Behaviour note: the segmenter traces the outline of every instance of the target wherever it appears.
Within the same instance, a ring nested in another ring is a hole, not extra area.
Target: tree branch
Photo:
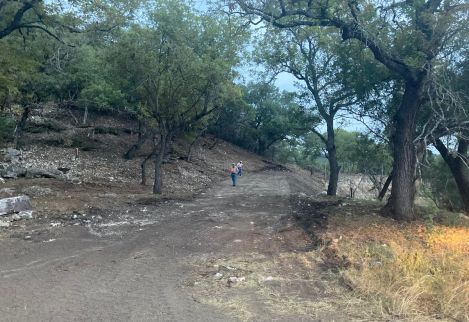
[[[327,139],[318,131],[314,128],[312,128],[311,131],[317,135],[321,140],[321,142],[322,140],[324,144],[327,144]]]
[[[25,13],[30,10],[37,4],[42,0],[30,0],[32,1],[28,1],[24,2],[22,7],[16,11],[16,12],[11,22],[7,24],[8,25],[1,30],[0,31],[0,39],[1,39],[7,36],[12,33],[12,32],[21,28],[21,22]]]

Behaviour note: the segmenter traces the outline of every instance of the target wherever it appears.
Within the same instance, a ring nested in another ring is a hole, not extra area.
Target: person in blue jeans
[[[236,180],[238,172],[238,168],[235,165],[235,163],[232,163],[230,168],[229,169],[229,173],[230,173],[233,185],[234,186],[236,186]]]

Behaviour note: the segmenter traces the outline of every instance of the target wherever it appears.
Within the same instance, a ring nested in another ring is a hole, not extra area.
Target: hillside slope
[[[180,140],[175,143],[167,161],[163,166],[164,174],[164,191],[162,195],[152,195],[153,165],[150,161],[147,166],[147,186],[141,186],[141,162],[151,149],[150,144],[144,145],[135,158],[127,160],[122,156],[137,140],[136,123],[123,117],[117,121],[115,117],[99,114],[89,115],[85,126],[76,124],[66,111],[52,109],[39,112],[32,116],[22,140],[20,152],[13,159],[4,148],[0,154],[1,171],[13,173],[19,177],[15,179],[5,179],[5,183],[0,183],[0,199],[20,195],[29,195],[33,208],[33,220],[13,221],[10,215],[1,217],[3,228],[0,228],[0,235],[28,235],[36,224],[46,225],[57,220],[61,224],[77,224],[75,218],[92,213],[98,214],[102,210],[116,210],[139,204],[153,204],[170,200],[181,200],[190,199],[221,180],[228,178],[227,170],[230,164],[242,160],[247,174],[258,171],[269,165],[258,156],[228,143],[210,136],[203,137],[194,145],[191,163],[186,160],[189,143],[185,140]],[[81,224],[85,223],[92,218],[82,218]],[[24,169],[28,169],[34,175],[25,174]],[[49,173],[55,178],[45,178]]]

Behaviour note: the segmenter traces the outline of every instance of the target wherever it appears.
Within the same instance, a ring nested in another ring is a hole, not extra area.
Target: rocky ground
[[[269,165],[256,156],[225,142],[209,137],[202,138],[194,145],[191,162],[185,160],[189,146],[184,139],[176,142],[167,161],[164,165],[164,193],[159,196],[153,195],[151,185],[153,178],[151,161],[147,168],[148,186],[141,186],[141,162],[151,148],[148,144],[141,149],[135,158],[128,160],[123,158],[124,153],[138,140],[132,122],[124,120],[117,122],[113,118],[102,115],[90,116],[86,127],[76,125],[65,115],[56,115],[56,110],[46,111],[33,116],[22,141],[22,147],[18,150],[7,148],[0,150],[0,199],[26,195],[30,200],[32,214],[19,218],[17,214],[0,215],[0,238],[11,237],[33,238],[43,230],[63,226],[77,225],[104,224],[108,217],[124,217],[129,208],[150,206],[174,200],[187,200],[192,198],[226,177],[229,163],[243,160],[247,171],[253,173]]]

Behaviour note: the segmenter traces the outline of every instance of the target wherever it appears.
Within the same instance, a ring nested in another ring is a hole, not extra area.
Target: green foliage
[[[10,39],[0,39],[0,107],[5,108],[15,103],[27,103],[34,99],[36,95],[37,81],[40,74],[41,62],[35,59],[34,55],[31,55],[31,50],[35,51],[29,44],[23,45],[17,42],[18,38]]]
[[[357,132],[351,132],[341,129],[336,129],[336,143],[337,157],[342,167],[341,171],[351,173],[361,173],[371,175],[388,175],[392,168],[392,157],[387,144],[380,143],[361,133]],[[288,163],[294,163],[305,168],[323,168],[325,160],[324,157],[324,144],[316,134],[310,132],[295,140],[288,140],[275,145],[276,153],[276,160]]]
[[[106,58],[111,64],[113,79],[113,86],[120,89],[123,94],[126,106],[136,111],[145,122],[148,128],[155,132],[166,132],[172,135],[181,135],[195,130],[214,116],[215,112],[234,99],[239,93],[232,82],[234,75],[231,68],[238,62],[236,42],[243,39],[243,34],[232,34],[228,23],[213,17],[198,15],[181,1],[157,1],[149,12],[147,25],[135,25],[119,34],[119,41],[112,45]]]
[[[224,108],[217,121],[211,128],[211,132],[224,139],[261,154],[265,154],[269,148],[278,142],[283,141],[288,145],[287,141],[293,141],[308,132],[316,120],[297,102],[297,98],[295,94],[286,92],[280,92],[274,85],[263,83],[251,83],[242,89],[244,93],[243,98],[232,102]]]
[[[250,122],[254,137],[257,142],[257,152],[262,154],[274,144],[278,141],[300,136],[308,132],[313,126],[313,122],[316,121],[302,106],[297,103],[295,94],[286,92],[281,92],[272,85],[261,83],[252,83],[247,86],[247,91],[245,95],[247,103],[253,107],[254,111],[254,119]]]
[[[72,48],[59,44],[55,43],[51,45],[54,49],[46,52],[49,57],[43,75],[40,92],[44,99],[54,99],[67,102],[71,104],[96,110],[108,110],[115,111],[124,106],[123,94],[115,85],[113,81],[112,72],[106,60],[107,49],[106,45],[84,44],[76,48]]]
[[[317,167],[322,168],[321,160],[321,156],[323,153],[323,143],[316,134],[312,133],[307,133],[300,142],[299,149],[299,155],[295,159],[296,163],[301,166],[306,168]]]
[[[241,95],[226,103],[223,108],[218,114],[216,121],[209,126],[209,132],[220,138],[249,150],[254,151],[256,150],[256,143],[254,135],[254,130],[251,126],[253,120],[255,116],[255,112],[251,105],[248,104]]]
[[[0,39],[13,36],[34,33],[40,33],[59,42],[65,43],[68,39],[64,39],[66,33],[85,33],[109,31],[114,29],[118,26],[124,26],[130,20],[131,20],[136,9],[140,8],[141,0],[77,0],[69,1],[65,5],[63,1],[55,0],[44,1],[40,0],[3,0],[0,4]]]
[[[339,33],[335,30],[330,28],[305,27],[282,29],[270,28],[258,42],[255,53],[255,60],[266,68],[271,77],[283,71],[292,75],[299,80],[295,85],[302,97],[306,106],[325,119],[330,115],[333,119],[339,111],[356,109],[360,105],[377,103],[378,92],[389,75],[383,67],[376,63],[372,55],[356,42],[341,42]]]
[[[323,143],[316,134],[310,132],[300,137],[282,141],[274,145],[273,152],[275,160],[282,163],[292,163],[297,165],[306,169],[321,168],[323,167],[323,159],[322,155],[324,150]]]
[[[2,146],[6,143],[11,141],[13,138],[13,134],[15,126],[15,121],[13,118],[6,116],[0,116],[0,146]]]
[[[452,210],[459,210],[463,209],[462,203],[456,183],[447,165],[441,156],[437,155],[430,155],[429,158],[428,163],[422,167],[423,191],[424,196],[430,197],[439,208],[444,208]]]
[[[373,175],[387,175],[390,173],[392,166],[392,157],[387,144],[380,143],[375,141],[366,135],[358,132],[350,132],[338,129],[340,130],[336,130],[336,141],[337,155],[340,162],[343,166],[343,171],[354,173],[361,173]]]

